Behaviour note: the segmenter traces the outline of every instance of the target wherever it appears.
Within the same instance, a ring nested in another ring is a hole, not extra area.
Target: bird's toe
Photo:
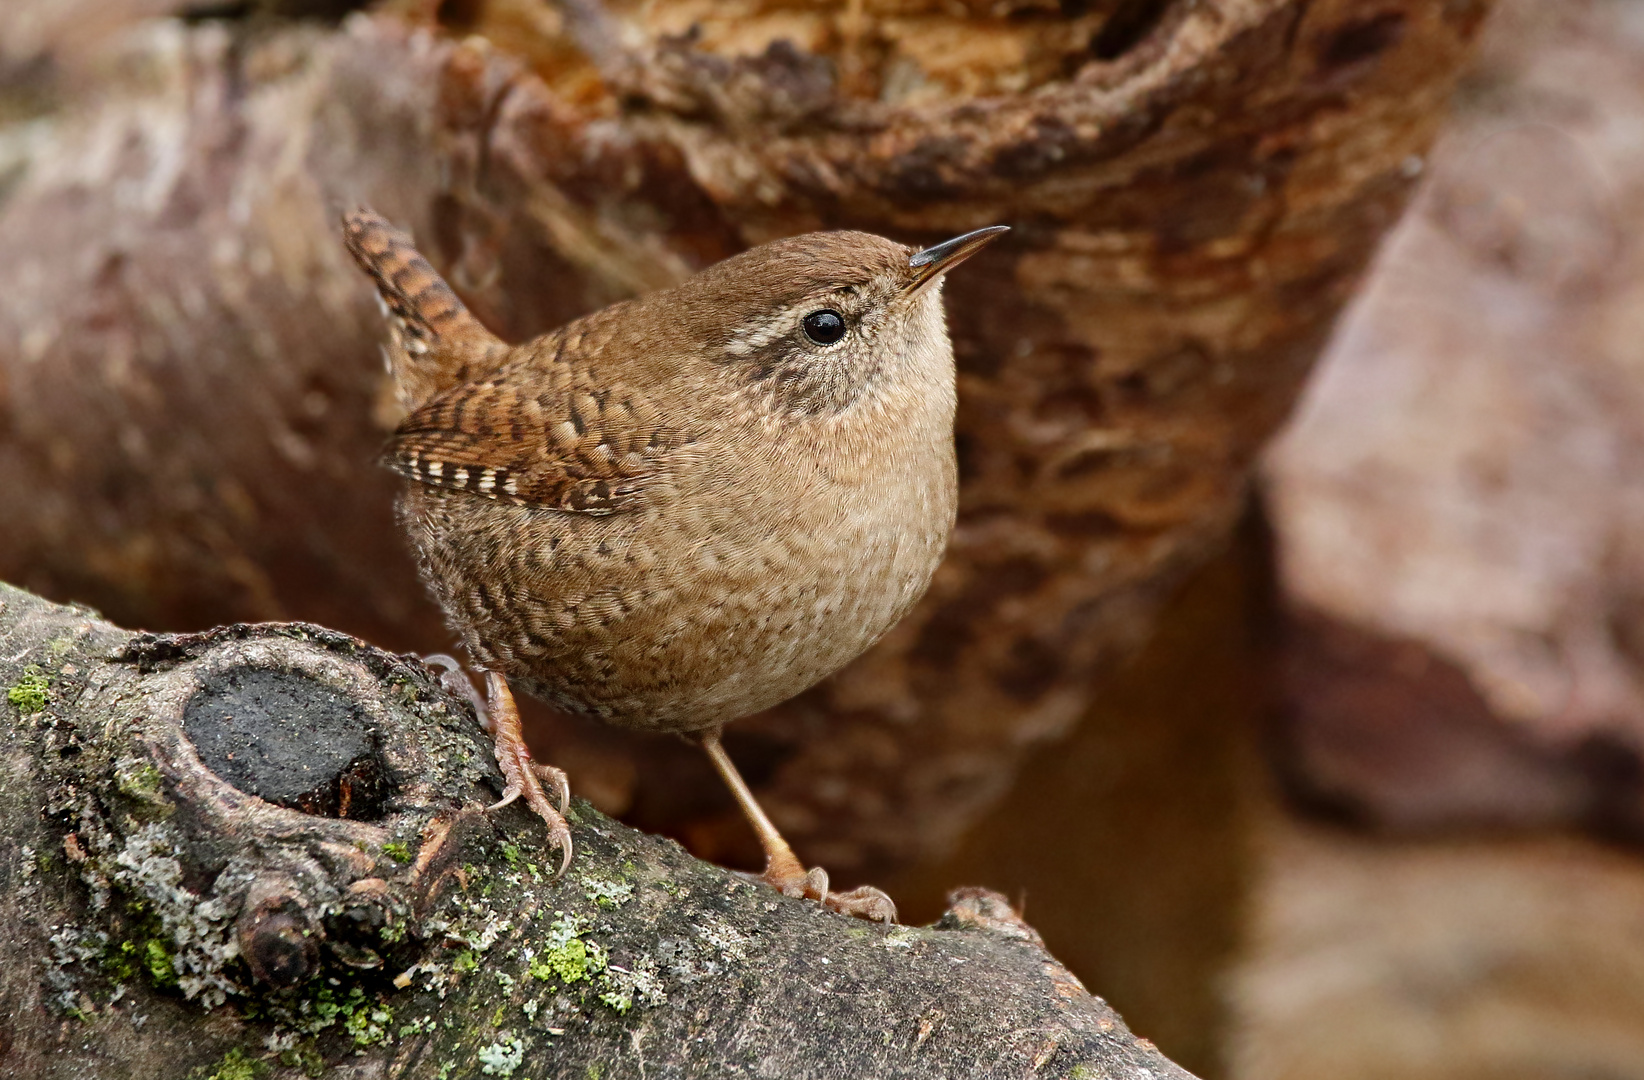
[[[859,918],[890,924],[897,921],[896,905],[884,891],[871,886],[862,886],[846,892],[830,893],[823,901],[824,906],[832,910]]]
[[[554,765],[533,761],[529,761],[530,768],[540,782],[553,789],[557,797],[559,814],[563,815],[569,810],[570,788],[567,773]]]

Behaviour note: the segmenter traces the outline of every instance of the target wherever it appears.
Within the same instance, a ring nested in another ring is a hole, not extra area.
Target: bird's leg
[[[768,861],[761,879],[785,895],[815,899],[829,909],[861,918],[889,923],[896,922],[896,910],[893,901],[881,890],[866,885],[843,893],[830,892],[827,872],[821,868],[806,869],[767,816],[722,746],[719,728],[710,728],[696,736],[757,834]]]
[[[494,730],[486,700],[474,687],[460,662],[448,654],[431,654],[420,657],[426,665],[439,669],[438,680],[446,690],[464,697],[470,702],[483,729],[489,734]],[[564,771],[554,766],[530,760],[530,767],[540,781],[553,786],[558,796],[558,811],[563,815],[568,808],[570,795],[568,779]]]
[[[564,814],[569,802],[569,785],[564,771],[533,761],[524,739],[519,713],[505,677],[499,673],[487,671],[486,676],[487,701],[496,758],[506,782],[502,798],[488,809],[496,810],[522,797],[530,808],[548,824],[549,848],[558,848],[564,853],[558,873],[563,874],[572,857],[572,839]],[[549,803],[542,786],[542,780],[556,786],[560,804],[558,811]]]

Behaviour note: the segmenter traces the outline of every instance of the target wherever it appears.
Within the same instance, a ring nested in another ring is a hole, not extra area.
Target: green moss
[[[557,911],[544,941],[545,947],[529,960],[528,974],[539,981],[556,981],[567,986],[589,982],[597,991],[597,1000],[620,1015],[629,1012],[637,1001],[652,1006],[666,1002],[666,996],[655,973],[654,964],[642,958],[632,970],[612,966],[604,949],[596,942],[582,939],[592,927],[592,921],[586,916]],[[524,1008],[532,1016],[534,1006],[530,1002]]]
[[[604,969],[604,959],[602,954],[591,949],[588,944],[577,938],[573,938],[542,953],[532,959],[529,970],[533,978],[544,981],[556,978],[563,983],[570,984],[590,979]]]
[[[20,679],[7,690],[7,700],[25,716],[43,711],[49,700],[49,680],[37,665],[27,665]]]
[[[236,1047],[229,1050],[206,1080],[256,1080],[269,1072],[268,1065],[260,1060],[248,1057],[240,1048]]]
[[[602,1080],[603,1072],[603,1066],[596,1062],[588,1064],[585,1070],[585,1076],[586,1080]]]
[[[398,1028],[397,1036],[402,1039],[408,1036],[433,1031],[435,1024],[431,1015],[426,1015]]]
[[[465,973],[478,969],[478,961],[477,954],[471,950],[464,950],[453,960],[452,967],[454,972]]]
[[[316,1078],[322,1076],[325,1070],[324,1060],[311,1045],[284,1050],[279,1057],[280,1062],[287,1067],[299,1070],[305,1077]]]
[[[392,1009],[382,1001],[368,999],[362,989],[353,986],[345,995],[339,996],[329,988],[320,990],[312,1000],[312,1013],[315,1019],[309,1026],[310,1031],[316,1033],[340,1021],[356,1044],[365,1047],[388,1040],[393,1019]]]
[[[357,1046],[364,1047],[375,1045],[388,1040],[393,1019],[392,1009],[385,1004],[379,1003],[366,1004],[362,1001],[353,1001],[345,1009],[344,1030],[348,1032]],[[350,995],[363,1000],[363,993],[356,988]]]
[[[143,944],[143,962],[155,984],[162,987],[174,987],[177,983],[177,977],[172,955],[161,941],[151,937]]]
[[[397,841],[389,841],[382,845],[383,852],[396,861],[402,863],[408,863],[411,859],[411,854],[408,847],[405,843]]]
[[[316,1021],[311,1025],[311,1030],[318,1031],[335,1024],[341,1011],[341,1007],[332,991],[327,988],[318,992],[312,1001],[312,1012]]]
[[[512,843],[504,841],[501,845],[501,850],[504,857],[510,867],[518,867],[519,865],[521,856],[519,847]]]
[[[117,788],[123,793],[135,799],[150,803],[164,803],[161,774],[151,762],[128,758],[117,765],[115,777]]]
[[[134,941],[128,940],[115,943],[111,942],[100,962],[105,974],[112,982],[119,983],[132,980],[136,976],[138,947]]]

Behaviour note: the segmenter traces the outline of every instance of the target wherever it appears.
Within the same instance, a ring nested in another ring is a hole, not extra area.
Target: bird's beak
[[[909,298],[917,295],[947,272],[955,267],[993,240],[1009,231],[1008,226],[990,226],[967,233],[915,253],[910,257],[909,264],[913,271],[912,279],[902,292]]]

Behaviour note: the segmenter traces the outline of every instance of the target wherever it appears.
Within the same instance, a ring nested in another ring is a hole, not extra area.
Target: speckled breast
[[[950,443],[923,457],[920,468],[890,470],[866,482],[795,492],[769,484],[766,498],[711,499],[680,491],[658,491],[635,513],[593,517],[501,504],[423,487],[409,489],[401,507],[426,578],[476,663],[503,672],[522,689],[565,709],[628,727],[666,731],[700,730],[764,709],[797,694],[851,661],[893,626],[925,592],[952,529],[956,500],[955,472]]]

